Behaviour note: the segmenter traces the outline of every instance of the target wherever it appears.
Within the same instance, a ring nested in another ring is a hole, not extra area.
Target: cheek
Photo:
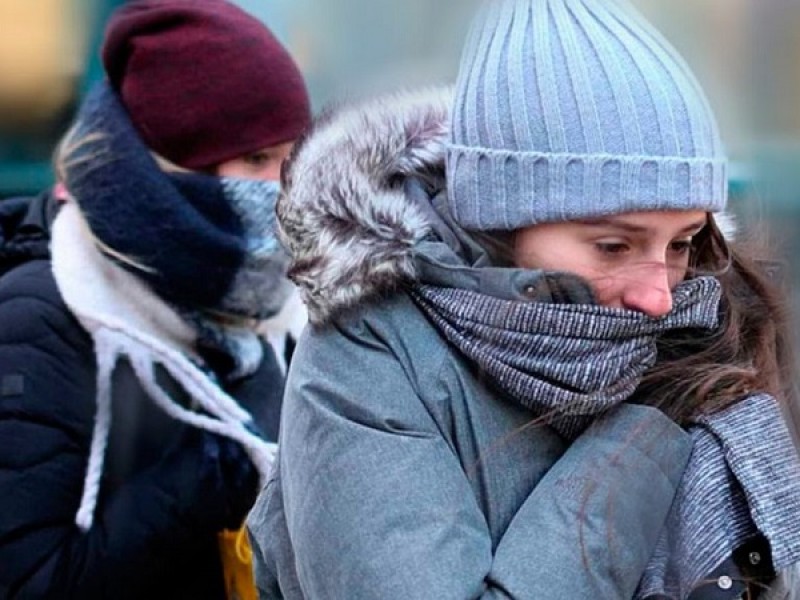
[[[591,282],[598,304],[605,307],[614,308],[622,308],[625,287],[625,283],[620,277],[610,276],[596,278]]]
[[[276,161],[277,162],[270,162],[266,167],[261,170],[259,178],[266,181],[270,181],[279,182],[281,173],[281,163]]]
[[[244,179],[268,181],[279,181],[280,177],[280,164],[271,161],[265,165],[259,166],[254,166],[242,161],[233,161],[223,164],[218,167],[216,174],[219,176]]]
[[[681,264],[674,263],[670,265],[649,263],[629,264],[622,267],[608,270],[603,273],[597,272],[594,277],[585,276],[591,283],[596,295],[598,304],[612,308],[623,308],[627,305],[624,300],[632,291],[636,293],[646,290],[649,286],[663,290],[666,283],[668,290],[673,290],[686,278],[688,270],[688,261]]]
[[[243,173],[246,166],[239,160],[223,163],[216,168],[215,173],[217,176],[224,177],[239,178],[244,177]]]
[[[599,266],[590,245],[570,241],[557,236],[540,235],[515,238],[514,255],[516,265],[523,268],[570,272],[590,280],[598,275]]]
[[[689,271],[689,261],[686,259],[673,264],[669,267],[668,280],[670,289],[673,289],[686,279]]]

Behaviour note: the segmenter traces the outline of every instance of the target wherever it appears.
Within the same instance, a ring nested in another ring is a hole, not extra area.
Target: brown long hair
[[[792,327],[784,289],[770,277],[769,263],[751,258],[755,251],[747,245],[726,241],[710,215],[708,226],[695,238],[691,267],[694,274],[714,274],[721,281],[723,293],[720,310],[721,326],[715,331],[682,330],[665,336],[659,341],[659,358],[656,366],[647,373],[636,395],[637,400],[659,408],[678,423],[685,423],[694,416],[717,412],[730,406],[751,393],[767,392],[788,406],[794,407]]]

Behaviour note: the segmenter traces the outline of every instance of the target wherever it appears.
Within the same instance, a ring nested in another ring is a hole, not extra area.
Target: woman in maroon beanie
[[[112,17],[102,52],[103,62],[111,85],[118,93],[143,141],[156,153],[183,168],[241,177],[278,179],[280,165],[296,140],[310,124],[309,100],[303,79],[292,58],[263,24],[231,4],[215,0],[140,0],[125,7]]]
[[[222,563],[219,532],[238,529],[272,466],[284,379],[273,352],[256,336],[254,324],[277,313],[287,298],[286,257],[272,231],[280,164],[311,120],[305,84],[293,60],[262,23],[224,0],[139,0],[125,5],[110,20],[102,53],[108,78],[84,100],[75,122],[55,153],[61,193],[7,204],[0,211],[0,587],[0,598],[221,599],[234,596],[231,586],[241,583]]]

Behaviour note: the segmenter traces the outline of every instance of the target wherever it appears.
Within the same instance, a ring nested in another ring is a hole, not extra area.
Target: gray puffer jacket
[[[349,599],[625,599],[632,598],[666,518],[691,450],[689,435],[658,411],[647,406],[624,404],[598,420],[572,444],[493,388],[475,367],[448,344],[401,287],[417,275],[411,250],[430,234],[425,208],[405,195],[408,177],[427,178],[441,168],[442,142],[449,104],[449,92],[434,90],[420,97],[404,95],[360,109],[347,109],[325,116],[298,151],[283,183],[288,192],[278,208],[287,243],[301,269],[297,279],[313,319],[298,345],[289,377],[282,415],[279,464],[248,520],[261,598],[296,600]],[[691,598],[739,598],[745,591],[741,575],[773,578],[764,563],[748,572],[731,560]],[[490,285],[507,287],[508,295],[520,294],[528,282],[509,278]]]

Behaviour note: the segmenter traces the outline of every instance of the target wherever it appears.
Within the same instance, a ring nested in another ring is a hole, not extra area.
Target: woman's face
[[[244,156],[227,161],[217,166],[214,173],[219,176],[268,181],[280,181],[281,166],[291,153],[294,141],[286,143],[263,149]]]
[[[672,309],[672,289],[686,277],[689,264],[692,240],[707,224],[707,212],[670,211],[630,213],[592,220],[536,225],[516,232],[514,238],[514,259],[518,267],[572,272],[586,279],[591,283],[600,304],[608,307],[632,309],[656,318],[665,315]]]

